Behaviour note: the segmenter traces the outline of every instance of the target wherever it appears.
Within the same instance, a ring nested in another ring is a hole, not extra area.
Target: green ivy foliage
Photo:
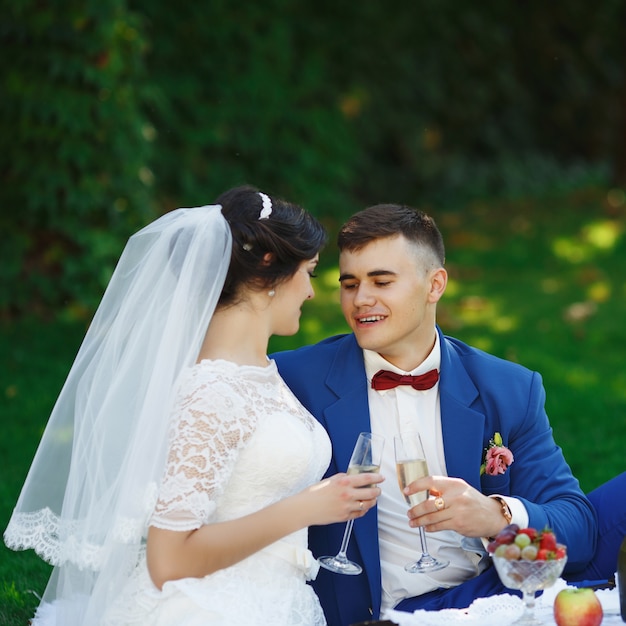
[[[442,203],[461,202],[472,197],[513,193],[520,195],[536,194],[556,185],[569,186],[613,176],[626,183],[626,172],[610,168],[626,150],[626,115],[621,104],[626,99],[626,48],[621,31],[626,20],[626,5],[620,0],[610,0],[593,6],[583,0],[572,0],[566,4],[535,2],[511,3],[489,0],[473,4],[455,0],[431,2],[399,2],[392,6],[375,3],[350,4],[324,0],[316,3],[315,12],[326,28],[326,36],[317,40],[330,58],[342,60],[331,66],[330,85],[344,85],[355,100],[355,127],[365,159],[361,163],[359,196],[366,204],[374,199],[403,201],[413,204],[424,200]]]
[[[339,60],[330,58],[324,46],[309,46],[308,29],[315,28],[314,7],[287,0],[270,0],[260,3],[234,3],[227,0],[213,0],[209,3],[133,0],[132,6],[146,18],[146,35],[151,47],[146,59],[152,88],[148,114],[156,133],[153,169],[158,180],[157,199],[167,209],[210,202],[225,189],[247,182],[306,206],[317,214],[332,216],[340,206],[356,207],[351,199],[359,156],[359,142],[341,107],[341,89],[328,81],[329,67]]]
[[[206,200],[230,185],[247,180],[299,201],[334,224],[365,204],[380,201],[458,203],[481,195],[534,194],[626,177],[617,165],[626,155],[625,114],[619,103],[626,95],[626,53],[620,28],[626,18],[626,5],[620,0],[608,0],[594,7],[584,0],[572,0],[565,5],[535,2],[511,3],[487,0],[475,6],[456,0],[396,3],[393,7],[379,3],[338,3],[333,0],[269,0],[260,4],[231,3],[225,0],[182,5],[166,0],[156,5],[146,0],[133,0],[132,4],[146,19],[153,101],[148,113],[158,135],[154,166],[159,182],[158,199],[168,207]]]
[[[303,205],[324,221],[332,233],[349,214],[372,203],[393,201],[445,211],[481,197],[530,196],[600,184],[626,185],[626,41],[621,32],[626,16],[624,0],[508,3],[495,0],[472,3],[456,0],[348,3],[334,0],[266,0],[262,2],[146,0],[14,0],[3,11],[0,32],[0,220],[5,236],[4,262],[0,268],[0,316],[18,315],[28,310],[92,312],[128,235],[155,216],[177,207],[210,203],[224,189],[246,182]]]
[[[121,250],[120,242],[152,213],[146,122],[140,111],[144,78],[141,21],[120,0],[41,2],[34,0],[13,1],[0,23],[0,41],[4,52],[0,57],[0,173],[2,184],[0,225],[4,233],[4,255],[8,262],[0,265],[0,282],[12,287],[0,290],[0,310],[7,314],[65,308],[90,309],[98,298]]]

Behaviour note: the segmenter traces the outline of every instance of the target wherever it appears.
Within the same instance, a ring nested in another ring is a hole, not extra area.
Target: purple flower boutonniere
[[[506,447],[502,445],[502,438],[499,432],[496,432],[489,442],[488,446],[485,450],[485,456],[484,461],[480,468],[480,475],[485,474],[493,476],[500,474],[504,474],[509,466],[513,463],[514,459],[512,452]]]

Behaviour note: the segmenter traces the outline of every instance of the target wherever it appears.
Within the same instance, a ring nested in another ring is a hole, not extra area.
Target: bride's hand
[[[309,525],[319,525],[345,521],[363,516],[368,511],[375,506],[377,497],[381,494],[380,488],[376,485],[384,480],[383,475],[376,473],[369,473],[349,475],[340,473],[323,480],[307,489],[302,493],[306,498],[307,507],[312,515]]]

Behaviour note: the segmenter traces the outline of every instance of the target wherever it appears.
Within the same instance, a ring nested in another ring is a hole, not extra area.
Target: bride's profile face
[[[315,274],[315,270],[319,261],[319,254],[313,258],[302,262],[294,274],[287,280],[279,284],[275,290],[276,294],[272,302],[272,308],[274,313],[272,334],[286,336],[295,334],[299,328],[302,304],[307,300],[312,299],[315,295],[311,280]]]

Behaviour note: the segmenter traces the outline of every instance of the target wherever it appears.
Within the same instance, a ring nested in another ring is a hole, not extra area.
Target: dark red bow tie
[[[437,370],[433,369],[424,374],[416,376],[410,375],[401,375],[394,372],[383,370],[378,371],[373,377],[371,384],[372,388],[376,390],[386,390],[394,388],[400,385],[409,385],[415,389],[420,390],[424,390],[432,388],[437,382],[439,378],[439,374]]]

